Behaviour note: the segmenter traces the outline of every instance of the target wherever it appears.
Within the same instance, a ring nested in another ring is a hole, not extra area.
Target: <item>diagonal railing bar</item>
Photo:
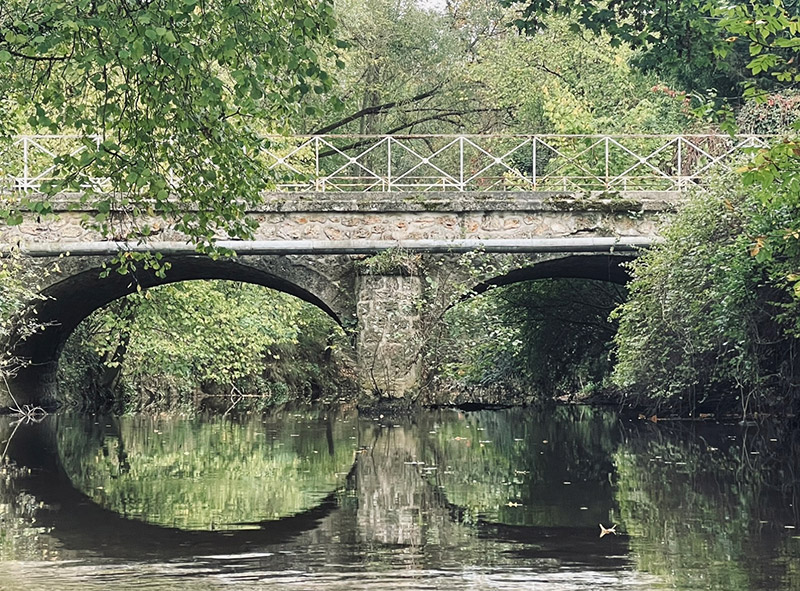
[[[50,177],[45,176],[57,169],[57,165],[52,165],[34,176],[28,176],[27,183],[32,185],[34,183],[41,180],[46,180]],[[40,152],[45,154],[55,159],[57,155],[41,146],[36,142],[31,142],[32,145],[40,150]],[[86,150],[86,146],[82,145],[68,154],[69,158],[76,156]]]
[[[730,148],[718,157],[712,156],[691,142],[685,140],[683,141],[696,149],[706,155],[709,160],[705,165],[692,172],[688,177],[690,179],[697,179],[704,173],[719,164],[726,167],[728,171],[733,168],[725,162],[724,159],[735,154],[738,151],[742,151],[747,148],[756,147],[750,145],[754,140],[760,143],[759,147],[763,147],[767,144],[760,138],[746,137],[737,143],[733,144]]]
[[[732,155],[738,150],[742,150],[753,147],[749,144],[757,142],[761,148],[767,145],[763,138],[756,136],[747,136],[730,145],[725,152],[717,156],[715,156],[688,139],[685,135],[681,141],[706,157],[708,161],[706,165],[696,170],[691,176],[695,176],[704,172],[723,160],[725,158]],[[719,136],[687,136],[690,137],[703,137],[721,139]],[[727,141],[734,138],[726,137]]]
[[[592,171],[575,161],[575,159],[596,147],[604,143],[605,138],[601,138],[576,154],[571,156],[563,153],[558,149],[544,141],[539,136],[534,138],[538,143],[565,159],[565,162],[556,168],[538,177],[542,185],[549,178],[559,179],[563,177],[559,177],[555,174],[560,170],[570,165],[576,166],[579,169],[584,171],[590,177],[603,184],[605,183],[605,179],[598,176]],[[566,138],[590,138],[593,136],[560,136]],[[544,136],[549,138],[558,136]]]
[[[675,179],[665,172],[660,168],[655,166],[650,163],[650,159],[662,152],[675,143],[675,139],[663,145],[646,156],[643,157],[635,153],[625,146],[621,144],[614,138],[608,138],[607,142],[612,143],[631,155],[639,161],[612,179],[607,180],[610,187],[616,180],[625,178],[623,177],[640,166],[645,165],[657,173],[662,177],[674,183]]]
[[[509,156],[521,148],[526,147],[530,142],[530,138],[525,138],[515,147],[505,153],[501,156],[495,156],[475,143],[469,138],[465,138],[464,142],[472,146],[490,158],[494,161],[478,171],[462,182],[466,184],[477,178],[482,174],[493,167],[500,165],[519,178],[530,183],[530,179],[523,174],[518,169],[510,167],[504,160]]]
[[[463,154],[458,138],[447,143],[443,146],[433,151],[430,155],[426,156],[421,155],[418,151],[407,145],[401,140],[394,139],[394,143],[418,160],[414,165],[409,167],[401,174],[394,177],[395,184],[400,180],[406,179],[425,178],[431,177],[410,177],[411,173],[424,166],[428,166],[443,175],[442,180],[448,179],[455,184],[460,184],[460,181],[442,168],[431,162],[431,160],[444,153],[455,145],[459,143],[459,158],[461,161]]]
[[[689,140],[690,137],[695,137],[707,139],[720,139],[720,136],[681,136],[683,143],[693,148],[704,156],[710,159],[714,159],[715,157],[697,144]],[[731,139],[728,137],[724,139]]]
[[[456,185],[460,184],[459,180],[431,162],[431,160],[453,146],[454,145],[459,145],[461,151],[459,155],[463,154],[463,144],[458,140],[461,138],[456,138],[434,152],[429,157],[422,156],[414,150],[400,141],[395,140],[395,144],[399,146],[420,160],[403,174],[394,177],[393,182],[395,185],[400,180],[407,177],[413,171],[423,166],[429,166],[442,174],[444,178],[451,180]]]
[[[67,139],[77,140],[84,139],[80,136],[57,136],[44,135],[40,136],[24,136],[21,140],[24,149],[23,176],[15,178],[15,185],[25,191],[35,191],[41,189],[41,181],[56,180],[53,176],[48,176],[57,169],[57,164],[52,164],[37,172],[32,172],[32,159],[39,155],[44,155],[54,160],[59,156],[56,152],[44,146],[42,142],[48,139],[62,140]],[[81,153],[87,149],[84,143],[66,154],[71,158]],[[109,179],[96,178],[89,181],[94,185],[98,186]],[[97,146],[100,142],[99,138],[95,136],[90,136]],[[89,185],[81,185],[85,189]]]
[[[279,156],[269,149],[265,149],[264,152],[276,161],[269,166],[269,171],[279,166],[285,166],[297,174],[305,174],[298,170],[287,161],[296,154],[315,143],[315,138],[310,138],[294,148],[287,154],[283,156]]]
[[[333,172],[325,175],[324,181],[327,182],[336,177],[337,174],[351,165],[355,165],[367,172],[370,176],[380,180],[384,179],[379,175],[362,164],[359,159],[371,152],[385,142],[386,138],[371,146],[354,157],[350,156],[322,137],[318,139],[320,143],[328,147],[349,161],[342,165]]]
[[[57,157],[55,153],[50,151],[45,148],[33,137],[27,137],[23,139],[24,158],[23,169],[23,177],[21,185],[25,190],[35,188],[35,181],[40,180],[46,180],[45,175],[49,172],[56,170],[56,166],[52,165],[48,167],[42,172],[35,176],[31,176],[30,166],[31,148],[54,159]]]

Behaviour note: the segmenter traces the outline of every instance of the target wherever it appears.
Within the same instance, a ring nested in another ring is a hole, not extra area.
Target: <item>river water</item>
[[[0,416],[0,590],[133,589],[375,590],[432,589],[569,590],[676,589],[765,590],[800,589],[800,535],[797,506],[800,440],[771,427],[620,419],[615,413],[582,408],[559,408],[545,412],[523,409],[471,412],[451,410],[423,411],[405,418],[362,417],[354,410],[306,409],[237,417],[103,416],[53,415],[38,423],[17,422]]]

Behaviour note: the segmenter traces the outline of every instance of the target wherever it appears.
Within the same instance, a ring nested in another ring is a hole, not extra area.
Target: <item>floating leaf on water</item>
[[[600,529],[600,533],[599,537],[601,538],[608,534],[617,535],[616,528],[616,524],[613,525],[609,528],[604,527],[602,524],[599,524]]]

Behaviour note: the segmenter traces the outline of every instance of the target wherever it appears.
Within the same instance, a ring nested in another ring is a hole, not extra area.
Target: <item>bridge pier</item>
[[[423,294],[423,285],[421,277],[398,271],[393,274],[360,274],[356,281],[356,292],[358,327],[356,346],[358,378],[362,388],[376,396],[386,398],[401,398],[418,388],[421,371],[421,358],[420,311]]]

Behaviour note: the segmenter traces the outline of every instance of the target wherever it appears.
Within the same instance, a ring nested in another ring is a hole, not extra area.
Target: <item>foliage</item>
[[[357,261],[357,267],[362,274],[369,275],[403,275],[410,276],[418,273],[421,259],[420,255],[416,255],[402,249],[394,248],[385,250],[376,254]]]
[[[790,0],[786,4],[781,0],[772,2],[756,2],[742,3],[721,9],[718,13],[723,16],[718,26],[731,34],[727,41],[736,41],[739,36],[748,44],[750,60],[746,66],[752,76],[747,82],[745,96],[756,96],[763,87],[763,75],[769,76],[782,83],[800,83],[800,71],[794,59],[800,51],[800,17],[797,13],[797,5]]]
[[[715,1],[699,0],[684,0],[680,2],[640,0],[569,0],[565,1],[545,0],[525,0],[521,5],[517,26],[531,33],[545,26],[545,14],[569,15],[574,21],[572,31],[587,30],[595,34],[602,32],[610,35],[613,45],[627,44],[640,51],[635,61],[642,70],[652,70],[674,78],[683,89],[705,93],[712,88],[715,96],[732,98],[742,96],[740,84],[749,76],[747,70],[747,44],[733,33],[728,21],[721,17],[732,11],[748,11],[753,5],[758,12],[774,3],[765,1],[737,2],[731,7]],[[501,0],[504,5],[515,5],[511,0]]]
[[[611,367],[611,340],[616,331],[616,322],[609,321],[609,314],[627,295],[624,287],[601,281],[573,279],[546,279],[512,286],[502,294],[500,309],[507,322],[519,322],[522,344],[520,356],[533,387],[549,396],[570,395],[589,391],[602,385]]]
[[[413,0],[345,0],[335,4],[335,14],[339,24],[337,31],[345,46],[338,57],[342,68],[336,77],[333,93],[310,98],[312,104],[319,105],[321,116],[308,118],[304,128],[315,133],[395,134],[402,133],[448,133],[481,129],[484,119],[492,116],[493,106],[483,101],[480,83],[470,78],[468,69],[485,40],[499,29],[502,11],[493,0],[465,0],[449,3],[447,10],[438,10]]]
[[[797,435],[774,429],[774,425],[765,424],[757,431],[744,432],[738,426],[694,425],[690,428],[639,427],[630,432],[613,456],[617,477],[615,490],[621,518],[620,528],[630,536],[630,550],[637,569],[658,576],[666,588],[744,590],[753,589],[794,588],[797,584],[796,556],[798,539],[783,534],[785,524],[796,524],[797,513],[793,506],[793,497],[796,493]],[[755,538],[759,547],[757,554],[753,551]]]
[[[320,311],[292,296],[253,285],[220,281],[176,283],[129,296],[124,305],[110,306],[94,313],[69,340],[60,374],[72,385],[63,387],[78,404],[91,403],[96,396],[115,402],[119,410],[131,410],[155,404],[194,406],[197,392],[225,396],[228,406],[239,394],[258,395],[258,399],[272,404],[298,397],[315,398],[325,386],[334,387],[334,371],[323,368],[331,359],[342,337],[332,321]],[[115,387],[116,372],[108,373],[115,368],[121,372],[119,387]]]
[[[663,79],[637,71],[629,64],[635,54],[627,45],[614,47],[609,36],[601,34],[585,37],[571,32],[571,20],[561,17],[548,17],[546,29],[531,36],[519,35],[509,30],[484,42],[480,54],[480,60],[471,67],[472,77],[486,88],[485,97],[506,113],[502,129],[529,133],[674,133],[684,130],[692,122],[681,101],[660,90],[667,87]]]
[[[608,319],[610,313],[624,298],[625,288],[603,282],[572,279],[542,279],[499,288],[454,307],[446,317],[452,340],[450,354],[441,367],[444,375],[465,385],[490,386],[500,384],[523,391],[540,400],[544,400],[590,392],[603,384],[611,368],[610,349],[616,325]]]
[[[800,225],[797,214],[800,210],[800,174],[797,164],[800,153],[800,140],[795,132],[773,141],[767,148],[759,150],[751,163],[742,168],[744,183],[755,192],[767,211],[760,228],[756,230],[755,245],[750,252],[759,262],[766,265],[767,271],[774,282],[785,289],[794,297],[784,317],[793,327],[795,334],[800,334]],[[786,6],[779,0],[769,6],[759,4],[738,6],[730,10],[723,23],[727,29],[747,39],[752,58],[748,66],[754,76],[763,72],[782,82],[796,85],[800,78],[800,71],[796,62],[800,48],[800,21],[794,5]],[[791,94],[784,97],[766,96],[756,79],[748,83],[747,94],[773,107],[772,111],[784,115],[777,123],[783,123],[786,116],[797,115],[797,110]],[[799,122],[792,124],[796,131]],[[779,133],[787,130],[778,128]]]
[[[345,414],[326,416],[318,412],[306,412],[277,418],[269,415],[249,418],[240,423],[227,418],[164,421],[156,418],[133,416],[110,419],[112,429],[79,416],[65,416],[58,431],[58,450],[64,470],[76,487],[98,504],[123,516],[169,527],[206,530],[219,529],[229,530],[258,528],[260,521],[274,520],[312,509],[329,494],[342,487],[353,462],[356,443],[347,438],[353,431],[353,417]]]
[[[770,94],[762,101],[751,101],[745,104],[737,113],[736,121],[739,131],[744,134],[760,134],[767,135],[791,133],[795,122],[800,118],[800,95],[794,92],[789,92],[780,94]]]
[[[616,419],[612,414],[583,409],[560,407],[543,414],[513,410],[464,414],[448,413],[434,422],[429,452],[424,458],[427,465],[449,467],[435,473],[435,483],[445,494],[448,502],[460,508],[462,519],[469,522],[500,523],[517,526],[561,528],[595,526],[596,521],[607,521],[613,510],[613,486],[607,475],[613,470],[608,458],[617,445]]]
[[[699,410],[738,410],[745,414],[792,402],[797,365],[796,316],[782,323],[777,317],[782,305],[790,305],[788,295],[780,289],[780,274],[751,253],[759,247],[751,241],[768,227],[781,228],[788,218],[759,201],[733,174],[717,179],[710,191],[695,194],[664,231],[664,242],[654,246],[630,265],[634,278],[630,286],[630,299],[615,312],[621,324],[616,338],[618,360],[613,379],[631,394],[630,402],[692,414]],[[781,264],[798,264],[787,258]]]
[[[50,193],[80,185],[85,197],[96,207],[95,225],[107,236],[147,236],[155,229],[139,223],[147,215],[163,219],[205,249],[219,233],[242,239],[251,236],[251,223],[243,214],[247,206],[259,202],[259,192],[268,186],[270,174],[256,156],[265,143],[256,132],[288,130],[305,94],[326,91],[332,82],[320,63],[329,50],[333,20],[331,3],[291,0],[241,2],[234,0],[157,0],[150,2],[66,0],[10,0],[0,5],[0,96],[15,101],[31,132],[72,133],[84,137],[82,151],[57,154],[58,176],[67,179],[45,187]],[[121,209],[124,223],[109,214]]]
[[[309,99],[320,106],[320,117],[308,117],[304,127],[319,133],[458,133],[515,132],[524,133],[568,132],[580,133],[626,131],[643,132],[675,132],[685,127],[687,117],[680,102],[652,89],[666,80],[633,70],[629,63],[635,54],[628,46],[613,47],[609,36],[600,34],[586,39],[570,30],[571,19],[550,16],[547,30],[528,38],[509,27],[515,13],[491,0],[454,0],[439,12],[415,2],[349,0],[336,5],[336,14],[341,26],[338,32],[347,44],[338,57],[345,67],[337,78],[333,102],[343,101],[343,113],[331,108],[329,94]]]
[[[447,337],[435,345],[441,356],[438,369],[444,378],[466,385],[488,385],[498,382],[504,382],[510,387],[523,381],[516,373],[521,342],[519,326],[515,323],[507,324],[499,312],[497,290],[493,290],[488,293],[470,298],[448,310],[444,318],[447,328]]]
[[[7,377],[19,367],[20,360],[9,355],[16,341],[23,340],[42,328],[36,317],[36,304],[43,299],[36,290],[36,272],[23,264],[18,251],[9,251],[0,256],[0,341],[5,345],[0,360],[0,376]]]

